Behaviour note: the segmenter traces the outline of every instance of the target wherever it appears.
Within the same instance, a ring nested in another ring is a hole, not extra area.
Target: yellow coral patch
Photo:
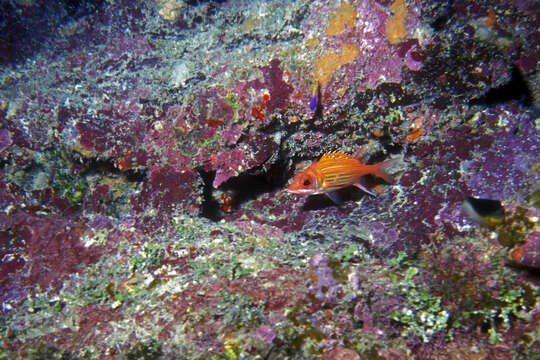
[[[182,10],[181,10],[184,5],[182,1],[176,0],[166,0],[162,2],[162,7],[158,12],[161,17],[166,20],[171,21],[175,21],[182,12]]]
[[[357,16],[356,9],[346,1],[343,1],[341,5],[337,11],[330,16],[329,25],[325,33],[329,36],[335,36],[344,31],[346,25],[350,27],[354,27],[354,22]]]
[[[307,38],[305,42],[308,47],[313,48],[318,44],[318,39],[316,37]]]
[[[407,6],[404,0],[397,0],[392,4],[391,9],[394,15],[386,21],[386,35],[391,45],[392,44],[396,44],[406,35],[407,29],[405,25],[405,19],[407,15]]]
[[[242,23],[241,28],[244,33],[246,33],[256,28],[256,26],[260,23],[261,19],[259,18],[248,18]]]
[[[333,52],[328,52],[315,61],[314,66],[314,79],[321,85],[325,85],[329,83],[334,72],[344,65],[351,62],[353,60],[359,55],[359,49],[356,45],[342,43],[341,53]]]
[[[350,62],[356,58],[359,54],[359,49],[356,45],[348,44],[344,43],[343,45],[342,43],[341,55],[342,65],[343,65]]]

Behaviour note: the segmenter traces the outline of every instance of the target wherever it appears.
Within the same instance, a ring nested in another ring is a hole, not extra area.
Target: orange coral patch
[[[205,121],[208,126],[213,127],[217,127],[224,124],[224,121],[215,119],[206,119]]]
[[[312,282],[318,283],[318,277],[315,273],[311,272],[308,275],[308,279],[314,281]]]
[[[125,170],[131,167],[131,162],[132,164],[131,157],[131,153],[129,153],[115,161],[115,165],[117,168],[121,170]]]
[[[416,129],[406,136],[406,140],[409,142],[416,142],[424,132],[422,129]]]
[[[115,164],[117,168],[118,168],[121,170],[126,170],[129,166],[129,158],[125,157],[123,157],[118,160],[117,160]]]
[[[492,27],[496,25],[497,21],[496,15],[494,10],[489,8],[487,17],[483,20],[484,25],[489,26],[487,27]]]
[[[343,45],[342,43],[341,55],[342,65],[350,62],[359,55],[359,49],[356,45],[348,44],[344,43]]]
[[[252,109],[251,115],[256,118],[260,120],[263,120],[264,118],[264,114],[255,106],[253,106]]]
[[[406,35],[407,29],[405,25],[405,20],[407,13],[407,8],[405,0],[397,0],[392,4],[391,9],[394,15],[386,21],[386,35],[391,45],[399,43],[402,38]]]
[[[314,77],[320,84],[325,85],[329,82],[333,73],[341,66],[340,61],[340,55],[335,52],[328,52],[323,54],[320,58],[315,61]]]
[[[354,27],[354,22],[357,16],[356,10],[347,1],[343,1],[341,5],[337,11],[333,14],[331,16],[329,20],[329,25],[325,32],[328,36],[335,36],[339,34],[345,30],[345,26]]]
[[[220,197],[221,197],[221,208],[224,212],[229,213],[231,210],[232,203],[232,199],[231,195],[226,193],[222,193]]]
[[[341,53],[332,52],[328,52],[314,62],[314,79],[322,85],[326,85],[329,83],[334,72],[344,65],[352,61],[358,56],[360,52],[357,46],[350,44],[342,44]]]
[[[379,137],[381,137],[385,134],[380,130],[376,129],[375,128],[372,132],[374,136]]]
[[[518,247],[520,248],[514,249],[515,250],[511,251],[510,256],[514,262],[519,263],[523,260],[523,255],[524,251],[522,247]]]
[[[289,118],[289,123],[295,123],[299,121],[300,120],[298,116],[292,115],[294,116],[289,117],[288,120]]]

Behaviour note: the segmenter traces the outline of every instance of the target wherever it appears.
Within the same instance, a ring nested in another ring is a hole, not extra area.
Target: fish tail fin
[[[389,174],[385,171],[384,167],[388,164],[396,160],[398,160],[398,158],[393,158],[383,162],[373,165],[374,169],[373,174],[383,179],[388,183],[394,183],[394,178]]]

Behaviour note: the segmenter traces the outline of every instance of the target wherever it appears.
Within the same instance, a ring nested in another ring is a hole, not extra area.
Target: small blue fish
[[[313,112],[314,111],[317,109],[318,101],[319,89],[319,85],[317,81],[314,85],[313,89],[312,96],[310,103],[310,108]]]

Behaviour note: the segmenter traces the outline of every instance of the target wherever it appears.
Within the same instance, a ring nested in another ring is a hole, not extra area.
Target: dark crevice
[[[354,100],[354,104],[361,112],[367,112],[374,99],[379,99],[378,101],[386,103],[391,107],[402,106],[406,106],[420,102],[420,98],[413,94],[402,88],[400,84],[390,83],[382,83],[375,89],[369,89],[358,93]]]
[[[379,137],[378,139],[381,144],[386,151],[390,154],[396,155],[398,154],[402,154],[403,152],[404,145],[395,141],[388,133],[389,132],[385,131],[383,136]],[[371,163],[375,163],[386,160],[388,156],[381,153],[380,156],[375,156],[370,159]]]
[[[84,1],[64,0],[59,2],[51,1],[32,2],[28,5],[17,2],[0,1],[0,64],[4,65],[23,61],[41,49],[52,47],[55,40],[54,34],[57,34],[57,29],[67,22],[96,12],[106,2],[102,0],[90,0]]]
[[[215,175],[215,171],[210,171],[210,172],[199,169],[199,173],[203,181],[203,194],[202,198],[201,211],[200,215],[208,219],[216,222],[222,219],[220,204],[216,201],[212,195],[213,191],[213,185],[212,185]]]
[[[303,211],[315,211],[320,210],[334,206],[341,206],[334,203],[330,198],[323,194],[315,195],[308,196],[304,203],[302,207]],[[344,189],[339,190],[340,196],[344,202],[351,200],[350,194],[346,194]]]
[[[84,1],[76,0],[63,0],[64,8],[69,16],[74,19],[78,19],[79,18],[93,13],[103,5],[104,0],[88,0]]]
[[[337,190],[343,203],[339,204],[334,203],[329,197],[323,194],[309,196],[306,200],[303,206],[303,211],[313,211],[335,206],[340,207],[351,201],[358,201],[366,196],[370,197],[371,195],[358,188],[353,185]],[[369,174],[363,177],[363,181],[367,188],[372,189],[377,185],[383,185],[387,183],[385,181],[373,175]]]
[[[248,201],[253,200],[265,193],[273,191],[282,185],[271,184],[269,177],[266,174],[252,175],[245,174],[231,179],[222,186],[223,191],[233,192],[233,209],[237,209],[244,203]]]
[[[440,31],[444,30],[452,17],[454,12],[452,6],[454,1],[446,1],[433,4],[435,7],[430,15],[433,20],[429,22],[432,28],[436,31]]]
[[[220,196],[225,193],[230,199],[230,211],[239,210],[246,202],[257,199],[266,194],[284,188],[295,172],[289,165],[291,155],[283,148],[283,144],[287,143],[287,138],[283,138],[277,160],[271,166],[267,163],[230,179],[220,185],[219,189],[214,189],[213,184],[215,176],[215,171],[198,170],[204,183],[202,209],[200,215],[214,221],[220,221],[224,216]],[[315,210],[335,205],[328,197],[322,195],[309,197],[304,206],[304,210]],[[367,194],[359,189],[351,186],[341,190],[343,201],[357,201]],[[388,134],[380,139],[388,153],[397,154],[403,150],[403,144],[396,144]],[[384,180],[369,175],[365,177],[367,186],[371,187],[378,184],[385,184]],[[337,129],[345,129],[345,125],[342,121],[322,129],[318,128],[317,131],[337,131]],[[386,160],[389,156],[382,153],[369,159],[370,164]],[[278,122],[272,122],[264,131],[270,133],[274,126],[278,126]]]
[[[279,161],[271,166],[267,170],[263,170],[262,166],[228,180],[219,187],[219,191],[228,194],[231,199],[231,212],[240,209],[244,203],[258,198],[262,195],[283,187],[290,174],[283,161]],[[214,171],[209,172],[199,169],[199,173],[204,182],[202,209],[200,215],[214,221],[220,221],[223,217],[222,206],[214,195],[215,190],[213,186],[213,182],[215,175]]]
[[[79,175],[84,176],[92,174],[102,174],[117,175],[121,174],[125,176],[127,181],[132,182],[140,182],[144,181],[147,175],[145,170],[136,170],[132,169],[128,170],[121,170],[114,166],[112,162],[108,160],[87,159],[80,165]],[[70,159],[77,168],[77,162]]]
[[[517,101],[522,105],[529,108],[533,102],[533,97],[532,92],[523,75],[517,66],[513,66],[510,81],[498,87],[489,89],[486,94],[481,97],[471,101],[471,105],[478,105],[491,106],[512,101]]]

